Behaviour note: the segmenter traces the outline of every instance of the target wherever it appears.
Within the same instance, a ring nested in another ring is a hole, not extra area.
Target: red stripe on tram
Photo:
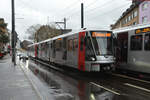
[[[79,38],[78,45],[79,43],[78,52],[78,69],[84,71],[85,71],[85,44],[82,45],[84,47],[81,47],[81,38],[84,39],[85,35],[85,32],[79,32]],[[81,50],[81,48],[82,48],[82,49]]]

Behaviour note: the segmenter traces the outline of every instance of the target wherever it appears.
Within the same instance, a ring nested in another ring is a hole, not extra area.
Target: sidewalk
[[[40,100],[40,98],[34,89],[32,85],[21,69],[19,65],[18,65],[14,67],[12,63],[11,64],[11,59],[9,55],[6,56],[2,59],[0,61],[0,100]]]

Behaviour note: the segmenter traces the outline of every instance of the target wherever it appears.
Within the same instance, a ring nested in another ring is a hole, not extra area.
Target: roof
[[[51,38],[48,39],[40,42],[36,43],[33,44],[28,46],[28,47],[32,46],[43,43],[53,40],[57,40],[56,39],[65,37],[76,34],[80,32],[89,31],[112,31],[110,30],[103,29],[99,30],[97,29],[95,30],[83,29],[79,29],[81,30],[74,31],[64,34]]]
[[[116,22],[114,25],[116,24],[124,17],[135,8],[139,6],[139,4],[143,1],[140,1],[136,3],[131,3],[133,4],[129,7],[131,8],[129,8],[124,12],[123,13],[120,17]]]
[[[145,23],[147,24],[141,24],[130,26],[117,29],[115,29],[114,28],[113,33],[119,33],[126,32],[132,30],[140,29],[141,28],[150,27],[150,23]]]

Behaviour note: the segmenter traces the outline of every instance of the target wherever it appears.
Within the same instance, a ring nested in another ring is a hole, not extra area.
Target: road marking
[[[29,77],[24,69],[24,67],[22,63],[20,63],[20,67],[23,72],[25,76],[28,80],[30,83],[32,87],[33,88],[40,99],[40,100],[44,100],[38,89],[34,84],[33,80],[30,78]]]
[[[134,80],[146,83],[150,84],[150,82],[148,81],[138,79],[131,77],[123,75],[117,74],[112,74],[112,75],[121,77]]]
[[[142,90],[148,92],[150,92],[150,90],[139,86],[134,85],[127,83],[123,84],[127,86],[128,86]]]
[[[108,91],[117,95],[121,95],[121,94],[117,92],[112,90],[99,85],[93,82],[90,82],[90,84],[92,84],[96,86],[104,89]]]

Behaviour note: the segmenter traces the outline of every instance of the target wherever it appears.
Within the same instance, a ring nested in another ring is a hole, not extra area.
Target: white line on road
[[[112,75],[124,78],[130,79],[142,82],[150,84],[150,82],[148,81],[138,79],[131,77],[123,75],[117,74],[110,74]]]
[[[104,89],[108,91],[117,95],[119,95],[121,94],[117,92],[112,90],[99,85],[93,82],[89,82],[92,84],[96,86]]]
[[[31,80],[24,69],[25,65],[24,67],[22,63],[20,65],[21,70],[23,71],[25,76],[29,81],[30,82],[32,87],[35,91],[38,96],[39,96],[40,100],[44,100],[42,96],[37,88],[34,84],[32,80],[32,78]]]
[[[127,83],[124,84],[124,85],[132,87],[138,89],[148,92],[150,92],[150,90],[139,86],[134,85]]]

